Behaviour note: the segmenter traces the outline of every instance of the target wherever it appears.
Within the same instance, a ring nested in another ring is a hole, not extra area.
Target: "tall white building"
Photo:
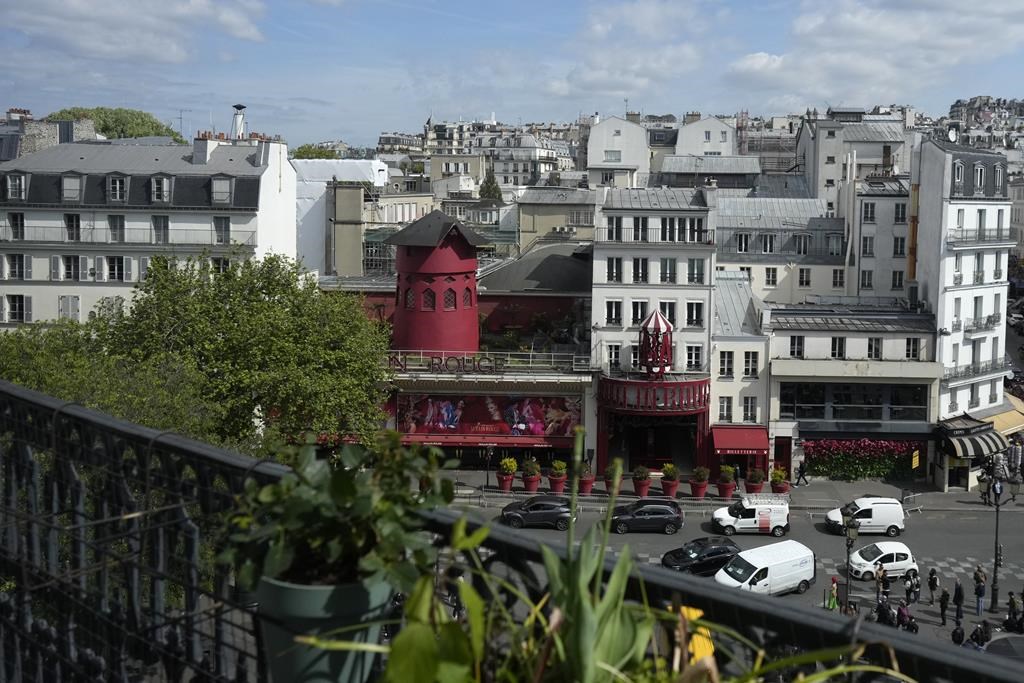
[[[82,319],[105,297],[129,298],[136,283],[145,278],[150,259],[156,254],[183,257],[208,254],[215,268],[224,267],[230,258],[279,254],[296,257],[296,173],[288,161],[286,143],[256,134],[236,139],[204,133],[191,145],[137,144],[130,140],[58,145],[0,165],[0,324],[7,325],[61,318]]]

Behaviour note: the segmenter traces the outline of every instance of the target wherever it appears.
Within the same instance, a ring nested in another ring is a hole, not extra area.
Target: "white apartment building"
[[[522,185],[535,184],[542,178],[547,178],[550,173],[573,168],[573,164],[568,145],[563,141],[550,140],[530,134],[517,134],[515,135],[479,135],[471,141],[473,154],[482,157],[488,161],[499,183],[505,185]]]
[[[611,117],[594,123],[590,128],[587,147],[589,187],[607,186],[616,188],[644,187],[650,171],[650,154],[647,138],[647,129],[638,124],[619,117]]]
[[[678,129],[675,150],[675,155],[712,156],[734,156],[738,154],[737,139],[735,126],[715,117],[706,117],[697,121],[685,124]]]
[[[857,188],[851,221],[853,232],[852,241],[856,251],[855,267],[851,268],[849,293],[865,297],[887,297],[904,298],[907,292],[908,272],[909,207],[910,175],[890,176],[869,176],[863,181],[843,184],[842,191]]]
[[[1010,218],[1010,223],[1011,229],[1015,231],[1017,238],[1016,253],[1019,257],[1024,255],[1024,241],[1021,237],[1024,232],[1024,178],[1017,178],[1009,184],[1009,191],[1012,204]]]
[[[204,134],[190,146],[136,144],[130,141],[61,144],[0,165],[0,324],[9,325],[62,318],[83,319],[104,297],[130,298],[134,285],[145,277],[150,259],[156,254],[183,257],[207,253],[218,268],[237,255],[261,257],[273,252],[296,258],[296,175],[288,160],[286,143],[254,134],[242,140]]]

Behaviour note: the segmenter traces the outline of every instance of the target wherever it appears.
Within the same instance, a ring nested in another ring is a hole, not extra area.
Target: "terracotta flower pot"
[[[523,480],[525,491],[530,493],[537,492],[541,478],[538,474],[533,476],[523,476]]]
[[[578,487],[580,495],[590,495],[596,478],[591,474],[590,476],[583,476],[579,479],[579,483]]]
[[[567,475],[556,476],[548,475],[550,490],[552,494],[563,494],[567,478]]]
[[[514,480],[514,475],[498,473],[497,475],[497,479],[499,486],[501,492],[510,492],[512,488],[512,484]]]
[[[790,489],[790,482],[786,481],[775,483],[776,482],[771,483],[771,489],[773,493],[781,494],[788,493]]]
[[[638,497],[647,497],[651,484],[650,478],[645,480],[633,480],[634,491]]]
[[[607,494],[610,496],[614,494],[614,495],[618,495],[619,491],[621,487],[621,479],[620,481],[619,488],[615,488],[615,484],[614,480],[606,479],[604,481]]]
[[[732,498],[736,488],[736,482],[727,482],[729,483],[722,482],[718,482],[717,485],[719,497],[727,500]]]
[[[702,481],[690,480],[689,482],[691,489],[691,495],[695,498],[701,499],[705,497],[708,486],[708,481]]]
[[[763,489],[764,482],[752,483],[748,481],[744,481],[744,488],[746,493],[751,494],[761,493]]]
[[[663,493],[666,497],[675,498],[680,484],[679,480],[668,480],[662,479],[661,486],[662,484]]]

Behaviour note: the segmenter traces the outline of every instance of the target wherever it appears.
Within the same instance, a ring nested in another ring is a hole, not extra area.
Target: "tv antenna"
[[[179,133],[184,139],[183,122],[183,114],[187,112],[191,113],[193,111],[190,109],[179,109],[179,117],[178,115],[179,123]]]

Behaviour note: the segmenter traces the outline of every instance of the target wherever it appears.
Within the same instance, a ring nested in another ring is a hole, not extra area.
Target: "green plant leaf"
[[[469,639],[459,624],[451,622],[442,625],[437,640],[440,661],[448,662],[468,666],[473,665],[474,657]]]
[[[431,623],[431,612],[434,601],[434,589],[432,577],[424,576],[418,579],[414,589],[407,600],[404,609],[407,618],[412,622]]]
[[[485,526],[481,526],[470,535],[464,538],[457,544],[453,544],[453,548],[458,551],[466,551],[478,548],[489,535],[489,528]]]
[[[474,662],[481,662],[483,658],[484,645],[486,626],[484,614],[484,603],[480,595],[468,581],[462,581],[459,586],[461,600],[466,609],[466,616],[470,632],[470,641],[472,648]]]
[[[284,539],[275,539],[270,542],[263,564],[263,574],[272,577],[280,576],[284,572],[291,567],[294,559],[294,547]]]
[[[385,673],[386,680],[396,683],[435,683],[439,662],[438,644],[432,629],[424,623],[410,623],[405,626],[392,643],[393,656],[389,657]]]

